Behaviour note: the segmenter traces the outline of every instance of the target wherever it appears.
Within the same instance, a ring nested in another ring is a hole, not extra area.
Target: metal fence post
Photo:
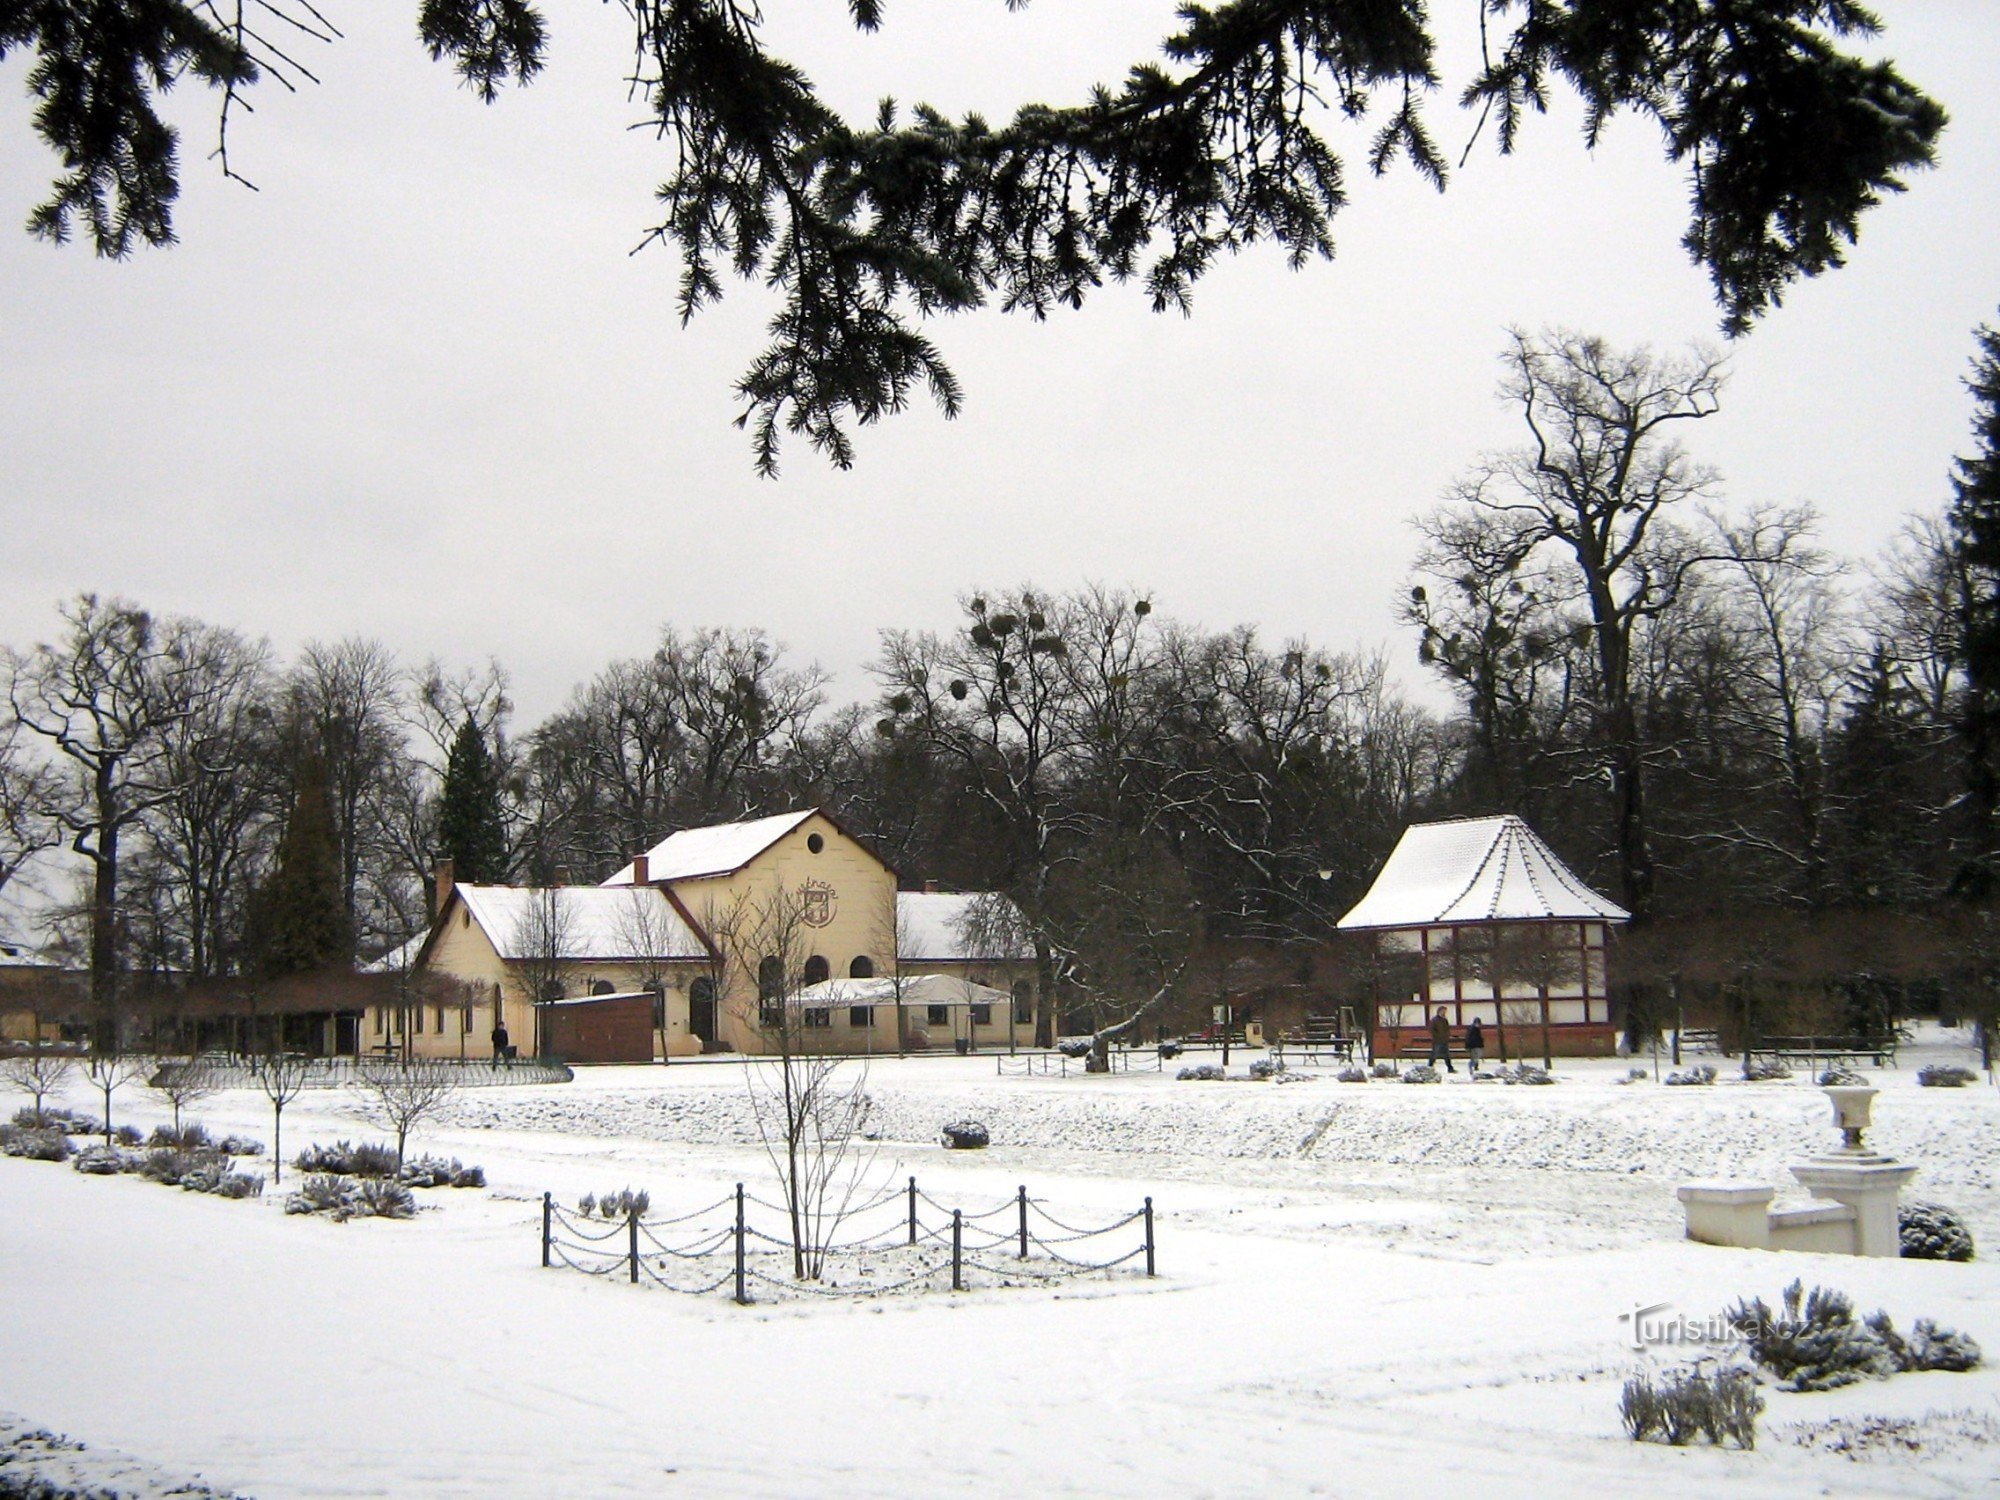
[[[552,1200],[552,1194],[545,1191],[543,1198],[541,1262],[543,1268],[549,1268],[551,1264]]]
[[[1019,1225],[1018,1229],[1019,1243],[1019,1258],[1026,1259],[1028,1254],[1028,1200],[1025,1185],[1020,1185],[1018,1193]]]
[[[735,1250],[735,1301],[740,1305],[747,1303],[745,1280],[745,1209],[743,1185],[739,1182],[736,1186]]]
[[[628,1246],[629,1279],[632,1284],[637,1284],[639,1278],[638,1213],[636,1206],[628,1206]]]
[[[954,1208],[952,1227],[952,1290],[957,1291],[963,1290],[962,1265],[962,1211]]]
[[[917,1243],[917,1189],[915,1176],[908,1178],[908,1243],[913,1246]]]
[[[1155,1276],[1155,1244],[1153,1200],[1149,1195],[1144,1202],[1146,1273],[1149,1278]]]

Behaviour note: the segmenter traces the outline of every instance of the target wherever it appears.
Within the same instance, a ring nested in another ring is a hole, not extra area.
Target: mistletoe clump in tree
[[[923,320],[990,302],[1040,318],[1114,280],[1142,279],[1155,309],[1187,309],[1193,283],[1223,253],[1274,240],[1297,266],[1332,253],[1331,219],[1348,200],[1345,158],[1328,137],[1345,120],[1373,128],[1362,149],[1377,175],[1401,157],[1441,189],[1448,169],[1422,107],[1443,81],[1425,7],[1417,0],[1360,6],[1341,0],[1240,0],[1184,5],[1162,54],[1070,106],[1024,104],[1007,123],[884,102],[873,121],[851,123],[826,104],[806,73],[766,50],[763,11],[750,0],[628,0],[635,55],[628,81],[675,157],[659,195],[667,212],[648,235],[680,253],[682,320],[722,295],[724,267],[778,292],[771,342],[737,384],[761,471],[775,473],[780,434],[801,434],[842,467],[853,460],[850,427],[902,409],[919,385],[950,415],[963,397]],[[1864,212],[1930,159],[1945,113],[1890,66],[1840,50],[1879,26],[1854,0],[1465,0],[1460,20],[1479,25],[1482,62],[1457,91],[1508,152],[1561,85],[1583,99],[1590,145],[1621,110],[1657,123],[1669,158],[1688,170],[1692,214],[1682,243],[1709,273],[1729,331],[1742,332],[1797,279],[1839,265]],[[117,8],[120,25],[99,25],[102,0],[30,0],[0,6],[0,56],[30,48],[36,127],[66,167],[29,227],[61,241],[79,218],[102,255],[170,241],[178,175],[175,133],[154,110],[158,91],[189,75],[221,92],[221,169],[226,172],[231,109],[261,76],[311,77],[296,59],[301,40],[337,35],[310,0],[265,0],[254,12],[180,0]],[[537,0],[421,0],[420,38],[485,100],[542,69],[548,39]],[[882,25],[882,0],[847,0],[861,30]]]

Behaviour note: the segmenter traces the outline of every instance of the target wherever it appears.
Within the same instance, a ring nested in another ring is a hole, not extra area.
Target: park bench
[[[1898,1039],[1893,1033],[1878,1035],[1812,1036],[1768,1036],[1750,1048],[1752,1058],[1764,1057],[1781,1062],[1803,1061],[1808,1063],[1857,1061],[1870,1057],[1876,1066],[1900,1066],[1896,1061]]]
[[[1282,1065],[1292,1062],[1323,1062],[1331,1058],[1350,1065],[1355,1059],[1358,1040],[1355,1036],[1343,1034],[1335,1022],[1309,1021],[1303,1025],[1291,1028],[1280,1034],[1271,1047],[1272,1057]]]

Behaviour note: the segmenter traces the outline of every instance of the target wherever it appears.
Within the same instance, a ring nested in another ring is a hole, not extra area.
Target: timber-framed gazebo
[[[1427,1027],[1435,1014],[1444,1013],[1458,1042],[1470,1021],[1481,1022],[1489,1054],[1610,1055],[1616,1047],[1606,972],[1607,929],[1630,919],[1627,912],[1580,881],[1521,818],[1505,814],[1408,826],[1363,899],[1338,922],[1339,930],[1368,935],[1373,948],[1374,1054],[1390,1058],[1428,1043]]]

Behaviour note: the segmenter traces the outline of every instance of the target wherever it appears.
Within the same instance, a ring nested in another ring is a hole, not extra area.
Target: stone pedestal
[[[1864,1256],[1894,1257],[1900,1255],[1900,1232],[1898,1222],[1898,1198],[1903,1187],[1915,1176],[1919,1168],[1868,1152],[1858,1151],[1829,1154],[1790,1168],[1795,1178],[1815,1196],[1849,1206],[1855,1213],[1855,1253]]]
[[[1687,1183],[1678,1188],[1678,1196],[1685,1208],[1688,1239],[1713,1245],[1765,1249],[1770,1248],[1769,1204],[1776,1190],[1763,1184],[1723,1180]]]

